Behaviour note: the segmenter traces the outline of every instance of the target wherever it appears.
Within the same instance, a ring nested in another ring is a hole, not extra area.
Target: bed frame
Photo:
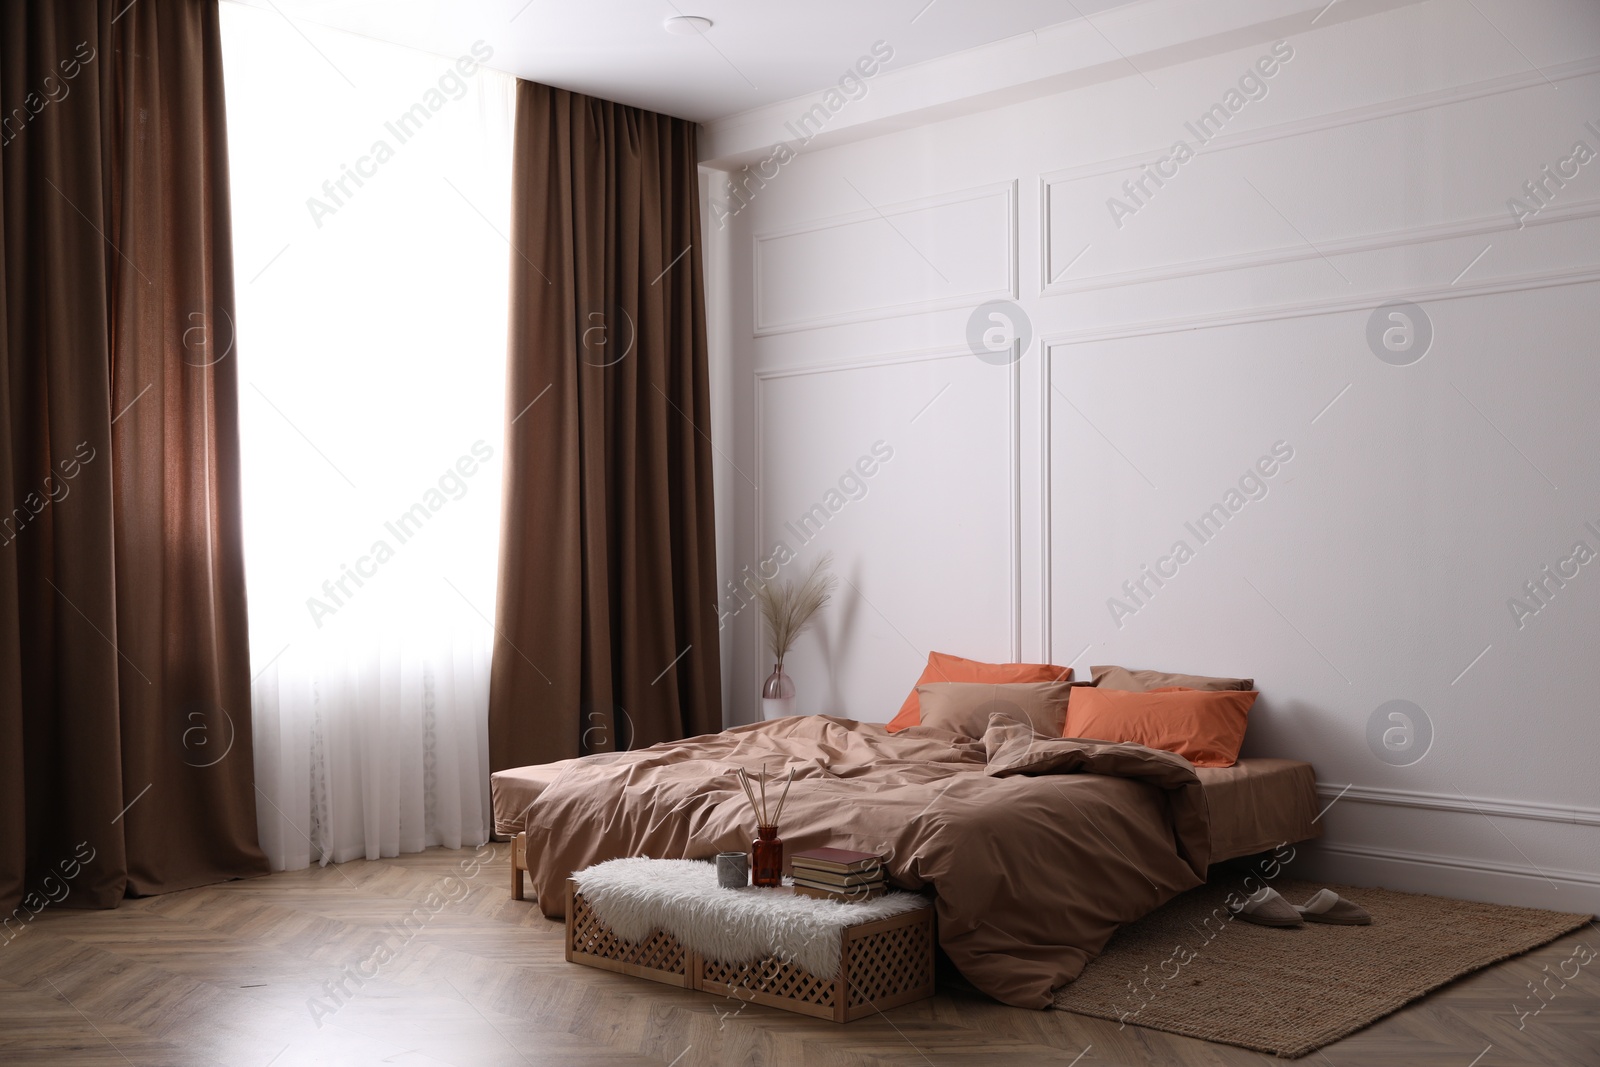
[[[511,876],[512,880],[511,895],[513,900],[521,901],[525,899],[524,890],[524,873],[528,870],[527,855],[527,841],[526,832],[519,832],[511,840]]]

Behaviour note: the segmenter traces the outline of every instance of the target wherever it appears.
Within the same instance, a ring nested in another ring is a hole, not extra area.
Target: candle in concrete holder
[[[721,852],[716,857],[718,884],[723,888],[745,888],[748,884],[748,858],[745,852]]]

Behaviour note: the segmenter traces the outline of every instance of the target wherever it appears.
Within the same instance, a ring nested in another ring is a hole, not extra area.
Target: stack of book
[[[807,896],[849,902],[870,900],[886,893],[883,857],[877,854],[837,848],[825,847],[793,854],[790,858],[795,893]]]

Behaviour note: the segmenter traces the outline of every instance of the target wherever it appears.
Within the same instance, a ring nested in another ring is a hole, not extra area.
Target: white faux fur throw
[[[729,963],[749,963],[771,956],[786,960],[819,977],[836,976],[840,963],[841,932],[844,928],[901,914],[927,905],[927,900],[918,894],[896,891],[870,901],[849,903],[807,897],[784,890],[758,888],[726,889],[719,887],[714,863],[694,860],[663,860],[638,857],[605,861],[573,874],[579,890],[598,917],[623,939],[637,943],[659,928],[687,947],[711,959]]]

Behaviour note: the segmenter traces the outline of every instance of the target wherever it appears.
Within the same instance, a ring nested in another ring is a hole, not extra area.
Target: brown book
[[[827,899],[847,903],[861,902],[877,898],[885,894],[886,888],[880,885],[872,889],[860,888],[841,892],[835,890],[811,887],[797,882],[792,887],[794,894],[820,899]]]
[[[874,866],[882,866],[883,858],[877,854],[830,847],[823,847],[792,854],[790,858],[791,863],[798,861],[801,865],[844,873],[855,873]]]
[[[804,868],[796,868],[791,871],[791,876],[796,880],[822,888],[846,891],[861,886],[869,886],[884,883],[885,879],[882,872],[845,881],[825,876],[819,876],[820,872],[811,871]]]
[[[848,874],[830,870],[812,867],[801,862],[793,862],[790,870],[795,878],[803,878],[815,883],[840,888],[848,888],[866,883],[883,880],[883,872],[881,867],[872,867],[857,873]]]

